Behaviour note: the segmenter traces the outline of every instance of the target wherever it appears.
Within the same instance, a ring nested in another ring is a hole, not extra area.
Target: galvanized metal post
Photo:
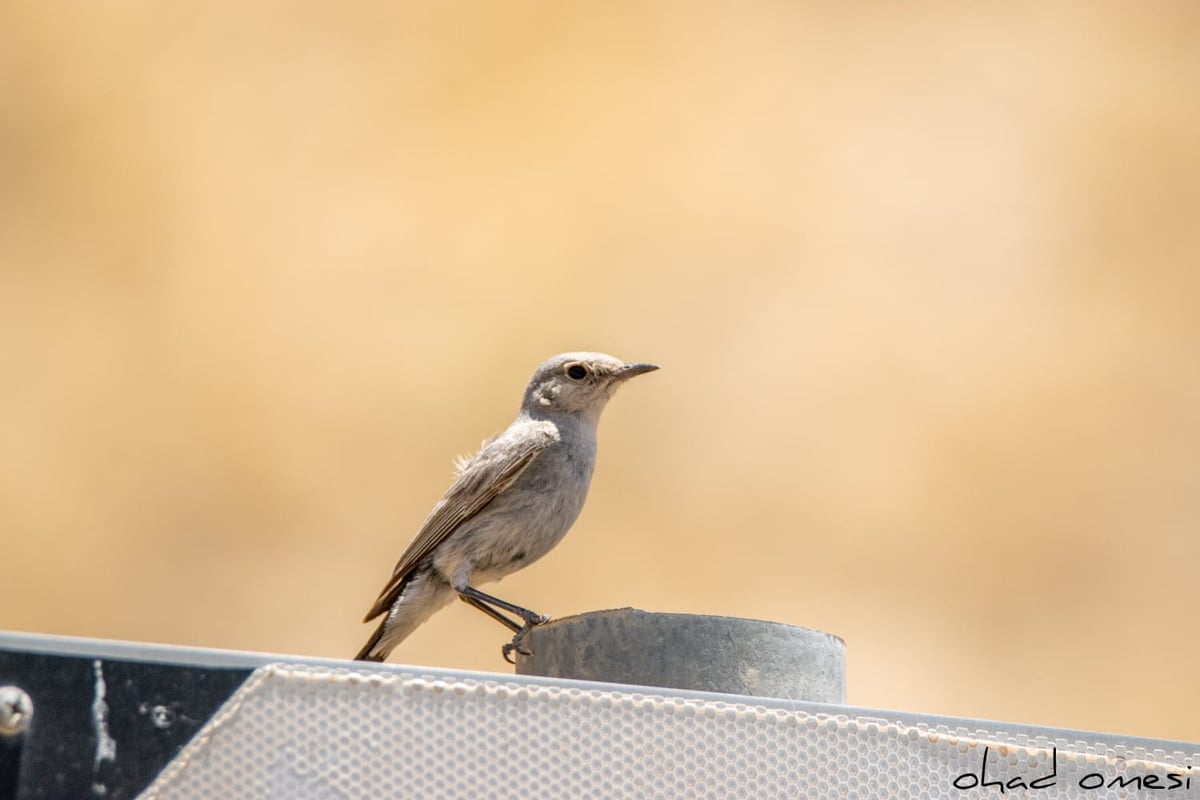
[[[643,685],[829,703],[846,703],[845,643],[840,638],[820,631],[773,622],[717,616],[656,613],[629,608],[586,613],[554,620],[532,629],[523,642],[532,655],[517,655],[517,674]]]

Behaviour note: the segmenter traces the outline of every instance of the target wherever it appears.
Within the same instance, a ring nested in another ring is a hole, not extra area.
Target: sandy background
[[[359,623],[401,550],[451,477],[451,460],[508,423],[533,366],[557,350],[595,349],[664,366],[624,388],[606,413],[591,500],[571,534],[551,556],[493,590],[552,615],[620,606],[774,619],[836,632],[848,640],[852,703],[1200,741],[1200,6],[1192,2],[978,5],[746,3],[398,4],[361,0],[344,3],[7,3],[0,12],[0,519],[4,556],[0,628],[338,657],[352,654],[370,631]],[[501,628],[458,605],[440,614],[392,657],[406,663],[500,671]]]

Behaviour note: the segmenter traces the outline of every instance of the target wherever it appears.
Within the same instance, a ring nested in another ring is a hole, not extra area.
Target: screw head
[[[0,686],[0,736],[11,737],[24,732],[28,727],[32,719],[33,711],[33,703],[28,694],[18,687],[9,685]]]

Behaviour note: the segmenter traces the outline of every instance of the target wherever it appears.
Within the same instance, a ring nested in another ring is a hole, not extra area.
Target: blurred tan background
[[[848,640],[853,704],[1200,740],[1200,6],[1186,1],[1149,4],[707,4],[397,4],[359,0],[346,3],[8,3],[0,13],[0,516],[3,539],[0,628],[345,658],[370,632],[359,623],[401,550],[451,478],[451,461],[509,422],[533,366],[557,350],[595,349],[664,366],[626,387],[607,411],[590,502],[568,539],[548,558],[493,589],[552,616],[615,606],[747,616],[823,628]],[[499,671],[503,630],[457,603],[396,651],[397,662]]]

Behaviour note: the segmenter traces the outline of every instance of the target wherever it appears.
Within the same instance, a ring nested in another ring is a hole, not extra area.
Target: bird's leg
[[[514,632],[513,641],[502,646],[502,656],[510,663],[515,663],[511,655],[513,651],[526,656],[533,654],[522,647],[523,639],[534,626],[547,622],[550,618],[482,592],[468,585],[459,591],[460,598],[465,602],[482,611]],[[496,607],[517,615],[523,620],[524,625],[519,625],[501,613]]]
[[[530,627],[547,622],[550,618],[527,609],[508,602],[482,592],[468,585],[459,590],[459,595],[467,602],[479,608],[476,603],[471,603],[472,599],[482,604],[507,611],[520,617],[526,625]]]
[[[494,608],[479,600],[464,593],[460,593],[459,598],[469,605],[481,611],[489,616],[496,621],[513,631],[514,633],[520,631],[522,626],[518,623],[512,620]]]

